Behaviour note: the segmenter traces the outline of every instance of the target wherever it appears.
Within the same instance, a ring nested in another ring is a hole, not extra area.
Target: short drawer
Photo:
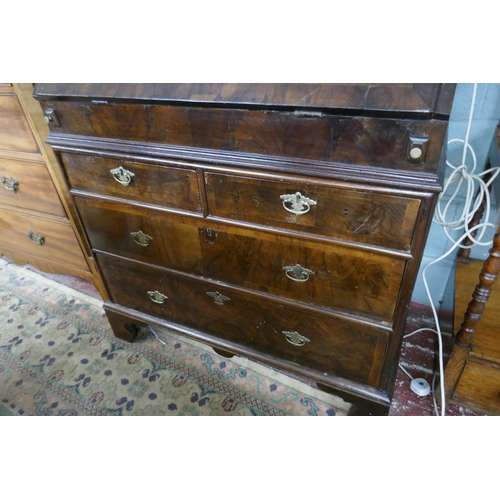
[[[33,216],[21,214],[7,210],[3,210],[0,215],[0,240],[3,247],[15,250],[64,265],[88,271],[88,266],[73,230],[69,223],[58,222]]]
[[[292,300],[390,322],[394,314],[406,263],[406,259],[327,243],[320,243],[268,231],[259,231],[233,225],[209,224],[203,219],[159,212],[84,198],[74,197],[93,248],[117,255],[260,291]]]
[[[347,377],[376,386],[378,382],[389,332],[374,326],[318,313],[310,310],[291,306],[260,296],[230,289],[216,283],[170,273],[165,269],[131,262],[107,256],[97,255],[98,261],[103,272],[113,300],[117,304],[228,340],[272,356],[328,373]]]
[[[61,158],[66,170],[71,188],[78,190],[166,207],[194,212],[201,212],[201,205],[196,172],[192,170],[126,161],[74,154],[61,153]]]
[[[212,216],[271,226],[333,238],[398,250],[408,251],[411,247],[412,240],[420,205],[419,199],[395,195],[390,195],[370,190],[341,188],[334,185],[330,186],[315,185],[311,182],[282,181],[230,175],[209,172],[205,174],[209,211]]]
[[[0,158],[0,203],[15,208],[27,209],[59,216],[65,217],[66,215],[54,185],[46,167],[44,163],[39,163]]]
[[[174,214],[167,214],[151,209],[141,208],[129,205],[98,200],[75,196],[74,201],[93,249],[98,250],[149,263],[160,265],[181,271],[199,274],[203,273],[203,264],[198,232],[198,225],[200,218],[190,217]]]

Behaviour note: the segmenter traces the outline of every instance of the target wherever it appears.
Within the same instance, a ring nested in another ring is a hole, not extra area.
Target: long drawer
[[[74,232],[69,223],[58,222],[34,216],[29,216],[8,210],[3,210],[0,219],[0,240],[3,247],[18,251],[67,266],[87,271],[89,270]]]
[[[0,181],[4,186],[0,185],[0,203],[15,208],[27,209],[59,216],[67,217],[45,164],[11,159],[0,158]]]
[[[207,172],[205,173],[209,213],[213,216],[271,226],[323,236],[405,251],[410,249],[421,200],[408,197],[385,194],[378,191],[317,185],[312,182],[283,180],[274,180]]]
[[[261,291],[286,298],[351,313],[361,314],[374,319],[390,322],[394,314],[406,261],[401,258],[331,244],[319,243],[266,231],[259,231],[233,225],[210,223],[204,219],[170,214],[86,198],[74,197],[93,249]]]
[[[217,283],[173,273],[166,269],[137,263],[114,257],[97,254],[99,264],[106,278],[112,300],[117,304],[222,338],[291,362],[310,367],[327,373],[348,377],[375,386],[377,385],[390,331],[370,325],[320,313],[316,311],[292,306],[255,294],[229,288]]]
[[[62,153],[61,159],[65,167],[71,188],[78,190],[127,199],[155,205],[195,212],[201,212],[201,204],[196,173],[194,170],[164,166],[75,154]]]

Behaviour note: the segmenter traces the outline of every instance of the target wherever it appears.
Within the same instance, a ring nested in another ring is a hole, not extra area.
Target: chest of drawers
[[[311,381],[353,403],[358,414],[386,414],[389,409],[405,318],[443,173],[442,153],[454,87],[440,84],[37,84],[34,96],[40,100],[51,129],[48,140],[63,165],[82,227],[95,256],[110,299],[104,306],[116,336],[131,341],[149,324],[166,327],[210,344],[218,352],[242,355]]]
[[[39,103],[32,98],[33,84],[0,84],[0,254],[20,265],[30,264],[42,271],[49,273],[76,275],[91,282],[104,294],[104,289],[90,257],[90,249],[85,249],[82,236],[76,231],[72,221],[72,204],[64,182],[63,175],[51,149],[43,141],[48,132]]]

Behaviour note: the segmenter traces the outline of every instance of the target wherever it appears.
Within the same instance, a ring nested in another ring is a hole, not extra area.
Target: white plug
[[[412,379],[410,386],[411,390],[418,395],[422,397],[429,395],[431,391],[430,385],[429,384],[425,379],[421,378],[414,378],[416,379]]]

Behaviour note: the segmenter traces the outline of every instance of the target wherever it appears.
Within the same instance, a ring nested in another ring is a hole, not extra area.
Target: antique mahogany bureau
[[[406,315],[443,174],[442,153],[455,86],[444,84],[36,84],[34,95],[41,103],[50,128],[48,139],[64,168],[79,218],[109,293],[105,308],[115,336],[131,341],[149,325],[169,328],[211,345],[218,353],[241,355],[308,380],[354,404],[357,414],[388,414]]]

